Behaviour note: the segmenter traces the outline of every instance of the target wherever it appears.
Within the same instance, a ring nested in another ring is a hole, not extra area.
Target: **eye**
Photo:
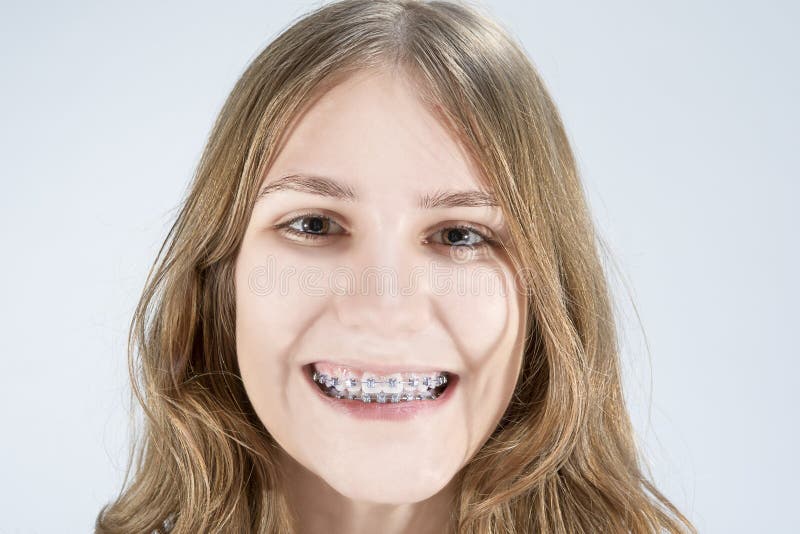
[[[331,218],[318,212],[307,212],[299,215],[283,223],[276,224],[274,228],[296,240],[304,240],[308,241],[325,239],[338,235],[344,235],[348,234],[340,225]],[[433,239],[425,238],[424,243],[431,243],[448,247],[462,247],[467,246],[477,249],[496,244],[497,240],[492,236],[492,232],[488,229],[484,230],[471,225],[458,223],[454,225],[441,227],[432,234]],[[329,233],[333,229],[339,228],[342,232]]]
[[[433,235],[442,237],[444,244],[434,240],[434,243],[457,247],[463,246],[476,247],[481,247],[493,244],[495,240],[485,235],[491,232],[483,232],[472,226],[463,224],[445,227],[436,231]]]
[[[285,234],[301,240],[315,240],[328,237],[331,227],[343,229],[341,226],[330,218],[322,214],[314,212],[308,212],[295,217],[289,221],[276,225],[275,228]]]

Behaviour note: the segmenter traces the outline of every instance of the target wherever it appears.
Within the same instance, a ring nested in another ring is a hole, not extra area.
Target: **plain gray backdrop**
[[[555,2],[493,1],[479,3],[521,41],[558,104],[580,165],[593,216],[619,270],[608,264],[620,308],[626,395],[643,452],[658,486],[705,533],[796,532],[798,405],[798,215],[798,4],[790,1]],[[0,118],[2,266],[0,406],[3,428],[0,450],[0,533],[90,533],[98,509],[119,491],[127,454],[129,393],[125,348],[128,324],[150,266],[183,197],[216,114],[244,68],[270,40],[318,2],[3,2],[0,11]]]

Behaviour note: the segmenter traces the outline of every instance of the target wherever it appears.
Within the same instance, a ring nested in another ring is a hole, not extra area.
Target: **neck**
[[[386,534],[441,534],[451,531],[450,518],[455,496],[455,478],[439,492],[427,499],[416,503],[396,504],[376,503],[352,500],[340,494],[319,477],[304,467],[284,452],[280,457],[288,501],[297,520],[296,531],[305,534],[370,534],[379,531]]]

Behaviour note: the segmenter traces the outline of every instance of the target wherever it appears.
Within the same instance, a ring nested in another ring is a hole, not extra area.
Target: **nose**
[[[388,339],[405,337],[424,328],[430,320],[430,303],[424,268],[419,249],[422,245],[411,243],[404,239],[387,237],[376,232],[373,236],[362,236],[362,241],[354,245],[350,262],[343,266],[347,273],[348,284],[344,285],[334,298],[338,319],[343,326],[359,334],[374,335]]]

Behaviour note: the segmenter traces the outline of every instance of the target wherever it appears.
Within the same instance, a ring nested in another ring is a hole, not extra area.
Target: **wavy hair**
[[[132,390],[144,414],[140,430],[136,421],[125,478],[120,493],[100,510],[95,524],[97,533],[163,532],[295,532],[293,513],[282,489],[276,443],[254,412],[243,387],[235,352],[234,264],[260,183],[295,120],[324,91],[359,69],[400,69],[418,88],[420,97],[467,150],[500,203],[511,233],[506,248],[525,290],[528,309],[523,365],[512,401],[489,440],[457,475],[459,492],[451,514],[453,531],[462,534],[513,533],[697,533],[693,525],[646,477],[622,391],[619,352],[612,301],[599,253],[602,244],[593,226],[575,160],[558,111],[530,60],[510,34],[474,5],[464,2],[399,0],[344,0],[322,5],[291,24],[248,65],[220,110],[179,212],[151,268],[130,325],[127,349]]]

